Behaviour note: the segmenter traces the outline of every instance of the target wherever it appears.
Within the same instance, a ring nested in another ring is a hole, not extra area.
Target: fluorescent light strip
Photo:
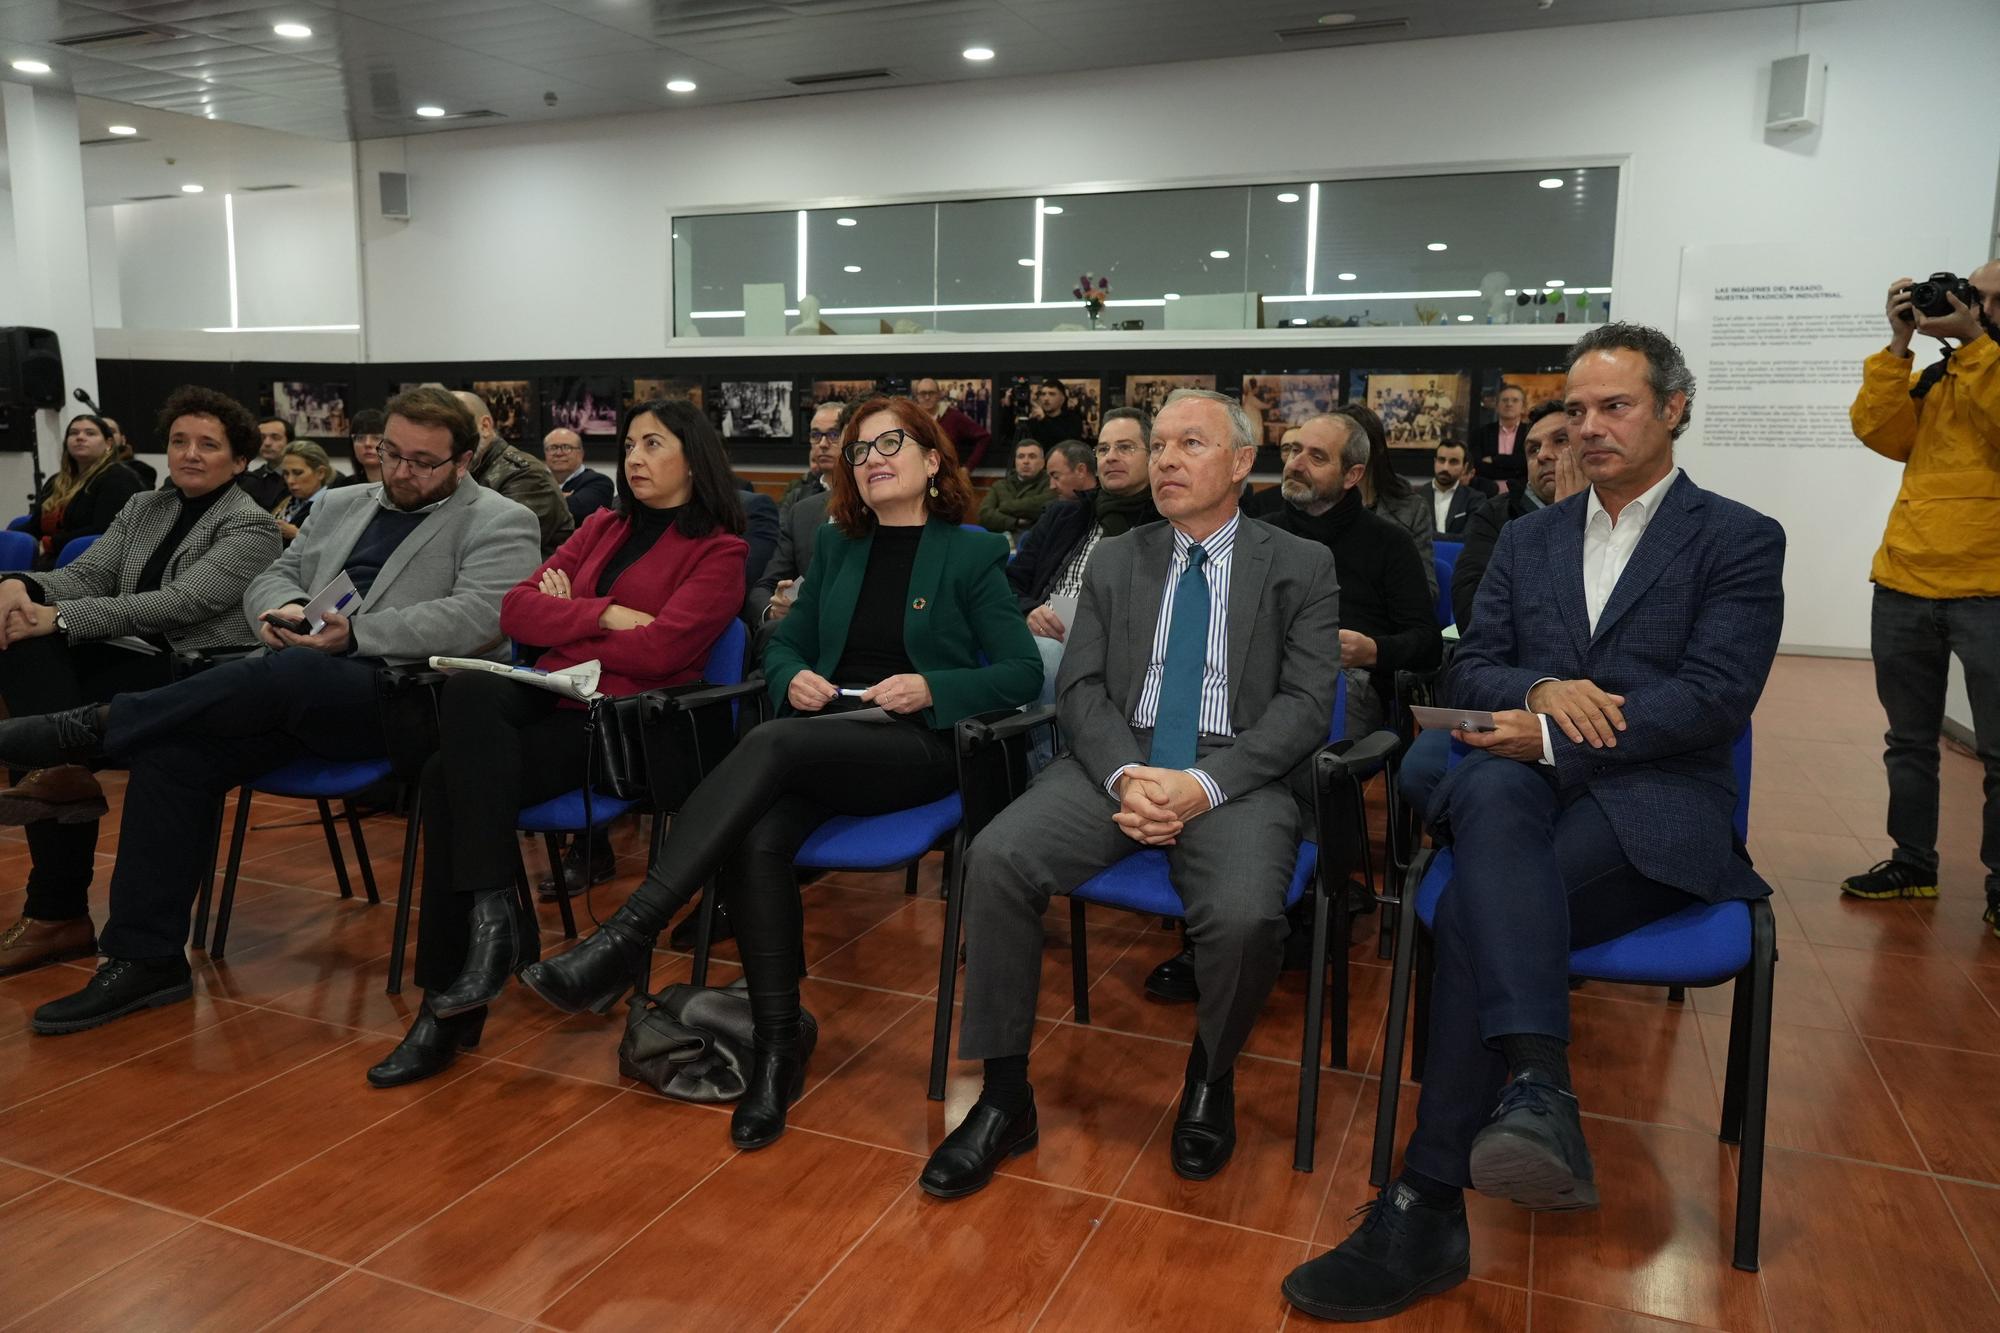
[[[1034,202],[1033,282],[1032,293],[1033,302],[1039,304],[1043,299],[1044,241],[1044,198],[1036,198]]]
[[[1566,287],[1561,289],[1563,294],[1572,295],[1581,293],[1596,294],[1610,294],[1613,289],[1607,285],[1599,287]],[[1503,293],[1508,296],[1518,295],[1517,289],[1509,288]],[[1546,289],[1529,288],[1530,293]]]
[[[1452,289],[1423,291],[1394,291],[1327,294],[1292,294],[1261,297],[1263,304],[1285,304],[1305,302],[1409,299],[1442,299],[1475,298],[1483,295],[1479,289]]]
[[[808,270],[808,213],[800,209],[797,213],[797,264],[796,281],[797,285],[795,299],[802,301],[807,294]]]
[[[1305,288],[1307,293],[1315,292],[1316,285],[1316,255],[1318,235],[1320,188],[1316,182],[1309,186],[1308,200],[1307,231],[1305,266]]]
[[[843,307],[823,307],[821,314],[826,315],[865,315],[988,312],[1026,310],[1069,310],[1075,307],[1075,301],[1037,302],[898,305]],[[693,310],[688,314],[690,319],[721,319],[744,318],[745,310]],[[1110,307],[1163,307],[1166,303],[1163,298],[1110,299],[1106,304]],[[798,310],[786,310],[787,317],[798,315]]]
[[[227,192],[224,197],[225,207],[225,226],[228,272],[229,308],[232,328],[240,326],[239,293],[235,229],[233,215],[233,194]]]
[[[205,327],[200,331],[216,333],[267,333],[282,332],[359,331],[360,324],[332,324],[325,325],[250,326],[246,327]]]

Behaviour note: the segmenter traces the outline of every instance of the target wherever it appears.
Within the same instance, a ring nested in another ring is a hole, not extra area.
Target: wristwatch
[[[68,630],[62,609],[57,605],[55,612],[54,624],[56,633],[67,638]]]

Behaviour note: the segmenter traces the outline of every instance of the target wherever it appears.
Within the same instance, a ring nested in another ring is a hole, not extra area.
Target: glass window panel
[[[930,306],[934,300],[936,204],[924,204],[809,210],[807,217],[807,290],[821,302],[823,323],[841,333],[878,333],[882,324],[906,317],[901,308]],[[909,316],[928,321],[927,312]]]

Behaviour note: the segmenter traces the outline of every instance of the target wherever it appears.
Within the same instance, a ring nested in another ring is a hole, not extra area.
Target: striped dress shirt
[[[1202,568],[1208,582],[1210,611],[1200,703],[1198,732],[1205,735],[1234,737],[1229,715],[1228,662],[1228,592],[1234,542],[1241,519],[1240,513],[1200,544],[1205,554]],[[1174,547],[1162,594],[1161,607],[1146,674],[1130,722],[1135,729],[1150,729],[1155,725],[1172,621],[1175,590],[1188,565],[1187,551],[1194,542],[1176,527],[1173,534]],[[1203,786],[1213,808],[1222,804],[1227,797],[1209,775],[1198,768],[1186,770]],[[1104,785],[1114,796],[1117,782],[1132,765],[1124,766],[1111,774]]]

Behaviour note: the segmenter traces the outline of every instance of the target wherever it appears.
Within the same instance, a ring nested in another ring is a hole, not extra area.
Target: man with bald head
[[[566,427],[559,427],[548,432],[543,441],[543,458],[559,487],[576,525],[580,527],[585,519],[596,510],[610,506],[615,501],[615,487],[611,478],[585,465],[582,438],[577,432]]]
[[[911,391],[913,400],[937,418],[940,427],[951,440],[962,464],[968,472],[978,465],[991,439],[990,431],[976,422],[955,403],[945,397],[937,380],[930,377],[922,377],[912,382]]]
[[[536,516],[539,525],[543,558],[547,558],[572,533],[577,523],[548,464],[507,443],[498,433],[492,411],[480,395],[464,389],[452,392],[474,417],[480,441],[468,473],[477,483],[525,506]]]
[[[1098,542],[1086,568],[1058,679],[1057,717],[1069,747],[981,832],[966,854],[966,991],[960,1055],[986,1062],[980,1100],[931,1156],[920,1183],[935,1198],[958,1198],[984,1188],[1002,1160],[1035,1147],[1039,1122],[1027,1074],[1043,948],[1042,915],[1049,901],[1144,847],[1162,850],[1196,950],[1200,987],[1197,1027],[1171,1142],[1172,1167],[1184,1178],[1203,1181],[1223,1169],[1235,1148],[1233,1065],[1280,970],[1286,892],[1296,856],[1301,801],[1310,804],[1309,760],[1328,732],[1339,660],[1339,600],[1333,559],[1325,548],[1240,516],[1237,499],[1257,455],[1257,430],[1239,403],[1213,391],[1184,389],[1172,394],[1151,427],[1148,474],[1154,503],[1163,519]]]

